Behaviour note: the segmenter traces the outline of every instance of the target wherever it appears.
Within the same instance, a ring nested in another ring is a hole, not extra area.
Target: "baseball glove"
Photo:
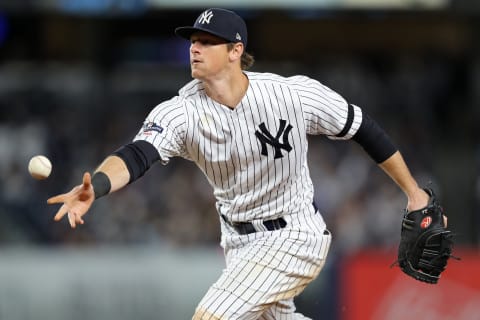
[[[402,221],[401,236],[398,252],[398,258],[397,263],[403,272],[417,280],[432,284],[436,284],[445,268],[450,257],[452,257],[453,237],[452,232],[446,229],[443,217],[443,209],[438,203],[433,190],[429,189],[424,189],[430,196],[429,204],[425,208],[405,213]]]

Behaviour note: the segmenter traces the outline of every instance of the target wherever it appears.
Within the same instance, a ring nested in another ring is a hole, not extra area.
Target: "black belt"
[[[227,218],[222,214],[221,216],[223,220],[233,228],[240,234],[243,235],[254,233],[259,231],[255,227],[251,222],[229,222]],[[285,227],[287,223],[283,217],[280,217],[276,219],[261,221],[268,231],[272,231],[281,229]],[[318,212],[318,208],[314,201],[313,204],[316,213]]]
[[[233,228],[240,234],[243,235],[250,234],[258,231],[251,222],[229,222],[223,214],[222,218]],[[272,231],[284,228],[288,224],[282,216],[280,218],[269,220],[262,221],[262,223],[268,231]]]

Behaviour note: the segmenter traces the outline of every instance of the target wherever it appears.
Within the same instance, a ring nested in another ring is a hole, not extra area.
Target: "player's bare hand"
[[[84,173],[82,184],[76,186],[69,192],[52,197],[47,200],[47,204],[55,204],[62,203],[62,205],[54,217],[54,221],[60,221],[66,214],[71,228],[75,228],[77,224],[84,224],[83,215],[87,213],[95,198],[93,187],[91,184],[91,176],[89,172]]]

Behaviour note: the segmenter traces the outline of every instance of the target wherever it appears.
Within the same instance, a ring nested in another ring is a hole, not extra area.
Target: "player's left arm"
[[[428,204],[429,196],[423,189],[418,186],[401,154],[389,136],[367,113],[363,112],[362,117],[362,122],[358,130],[352,138],[355,141],[361,145],[370,156],[387,174],[401,189],[405,194],[408,200],[407,207],[407,211],[416,210],[424,207]]]
[[[402,220],[401,237],[398,252],[398,264],[404,273],[418,280],[433,284],[438,282],[440,275],[444,270],[451,255],[453,245],[452,234],[447,228],[447,219],[443,212],[443,210],[431,189],[423,189],[418,186],[402,156],[383,129],[367,115],[363,113],[362,122],[358,130],[352,138],[359,143],[386,173],[404,192],[408,200],[407,207]]]
[[[386,160],[379,164],[379,165],[403,191],[407,197],[408,201],[406,209],[410,211],[421,209],[427,205],[429,201],[429,196],[423,189],[419,187],[416,181],[411,174],[400,152],[398,150]]]
[[[337,140],[352,139],[362,146],[367,153],[397,184],[406,195],[408,199],[407,209],[412,210],[425,206],[428,202],[428,196],[424,190],[419,187],[409,170],[398,149],[385,131],[363,110],[359,107],[349,103],[339,94],[315,80],[305,77],[296,77],[295,79],[308,134],[326,134],[330,139]]]

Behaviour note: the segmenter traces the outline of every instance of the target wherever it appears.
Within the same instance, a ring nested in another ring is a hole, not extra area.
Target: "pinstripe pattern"
[[[246,95],[238,106],[232,110],[208,98],[199,81],[194,80],[181,89],[178,96],[157,106],[150,114],[145,122],[155,122],[164,129],[162,133],[154,132],[147,135],[141,130],[135,140],[141,139],[151,142],[158,150],[165,164],[172,157],[178,156],[193,160],[205,174],[214,189],[218,210],[231,221],[247,221],[276,217],[288,212],[293,212],[312,202],[313,190],[307,166],[307,134],[317,135],[322,134],[332,139],[344,128],[348,111],[347,104],[342,97],[314,80],[301,76],[286,78],[271,74],[247,72],[251,84]],[[261,144],[254,134],[262,122],[273,135],[278,131],[280,119],[285,119],[293,128],[289,135],[289,140],[294,152],[281,151],[284,157],[280,159],[273,159],[273,148],[267,145],[268,156],[261,155]],[[358,107],[354,107],[355,112],[353,124],[344,139],[350,138],[359,128],[361,121],[361,112]]]
[[[213,188],[218,212],[230,222],[251,222],[259,232],[240,236],[229,224],[222,220],[222,246],[226,249],[227,267],[220,278],[210,289],[200,304],[196,315],[204,310],[205,314],[201,319],[221,319],[301,319],[301,315],[294,313],[293,298],[321,271],[328,249],[331,236],[322,234],[326,227],[320,214],[316,214],[312,204],[314,191],[307,164],[308,135],[324,135],[332,139],[349,139],[357,132],[362,120],[362,113],[359,107],[348,104],[341,96],[315,80],[302,76],[286,78],[274,74],[245,72],[249,79],[249,87],[241,102],[233,110],[208,98],[200,81],[194,80],[183,87],[177,96],[156,106],[147,117],[145,124],[154,123],[159,130],[140,130],[134,140],[147,140],[156,147],[165,165],[171,157],[179,156],[194,161],[204,173]],[[274,219],[281,216],[287,221],[287,226],[281,230],[267,231],[262,224],[263,220]]]

